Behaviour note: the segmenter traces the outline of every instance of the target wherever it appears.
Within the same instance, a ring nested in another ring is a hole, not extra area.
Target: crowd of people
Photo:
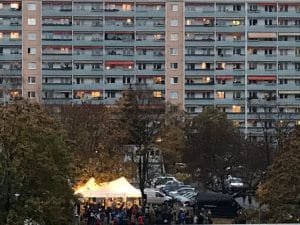
[[[211,224],[212,222],[210,215],[210,212],[203,209],[197,210],[191,207],[178,207],[170,204],[156,205],[151,205],[146,207],[142,207],[137,204],[126,204],[122,203],[112,204],[106,207],[104,203],[89,203],[83,205],[83,212],[81,215],[81,220],[84,224],[89,225],[144,225],[167,224]]]

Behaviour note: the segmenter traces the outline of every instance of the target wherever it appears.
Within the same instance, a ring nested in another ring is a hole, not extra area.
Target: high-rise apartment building
[[[5,101],[13,97],[21,96],[47,104],[59,104],[87,102],[97,104],[110,104],[123,95],[123,91],[135,85],[139,85],[152,91],[154,97],[163,98],[168,102],[179,105],[191,114],[201,112],[205,106],[213,106],[227,113],[237,126],[245,129],[247,133],[255,132],[256,128],[262,126],[261,117],[265,126],[272,126],[273,121],[288,120],[295,124],[300,122],[300,0],[175,0],[50,0],[0,0],[0,97]]]

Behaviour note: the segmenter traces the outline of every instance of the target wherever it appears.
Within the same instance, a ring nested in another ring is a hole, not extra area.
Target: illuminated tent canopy
[[[139,198],[141,197],[141,193],[139,189],[137,189],[130,184],[124,177],[122,177],[118,179],[113,181],[99,184],[99,185],[94,182],[96,181],[92,178],[82,187],[75,191],[75,194],[79,194],[86,198],[103,198],[118,197],[135,198]],[[93,182],[90,180],[93,179]]]

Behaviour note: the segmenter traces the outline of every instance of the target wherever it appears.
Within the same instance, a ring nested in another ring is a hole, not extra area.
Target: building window
[[[170,22],[170,26],[178,26],[178,20],[176,19],[172,19]]]
[[[237,113],[241,112],[241,106],[237,105],[233,105],[232,108],[232,112]]]
[[[176,48],[170,48],[170,54],[173,55],[178,55],[178,49]]]
[[[249,21],[249,25],[252,26],[256,26],[258,22],[257,19],[250,19]]]
[[[27,9],[30,11],[35,11],[36,9],[36,4],[34,3],[28,3],[27,5]]]
[[[178,93],[175,91],[171,91],[170,94],[170,98],[173,99],[177,99],[178,97]]]
[[[225,92],[223,91],[217,91],[216,93],[216,97],[219,99],[224,99],[225,97]]]
[[[170,63],[170,68],[173,69],[177,69],[178,67],[178,63]]]
[[[170,79],[170,83],[173,84],[177,84],[178,82],[178,77],[171,77]]]
[[[176,33],[171,33],[171,39],[170,37],[171,41],[177,41],[178,39],[178,34]]]
[[[160,91],[154,91],[153,93],[153,97],[160,98],[162,97],[162,92]]]
[[[178,11],[178,4],[172,4],[171,6],[171,10],[174,12]]]
[[[10,34],[10,38],[13,39],[19,39],[19,33],[17,32],[11,32]]]
[[[30,32],[29,34],[28,32],[28,40],[36,40],[36,33],[34,33]]]
[[[0,33],[0,39],[4,38],[3,37],[3,33],[1,31]]]
[[[35,98],[36,96],[35,92],[33,91],[29,91],[28,94],[28,98]]]
[[[36,82],[36,77],[32,76],[29,76],[28,79],[28,83],[31,84],[35,84]]]
[[[28,18],[28,25],[36,25],[36,19],[34,18]]]
[[[28,63],[28,69],[36,69],[36,63],[32,62],[30,63]]]
[[[11,9],[15,10],[19,10],[20,8],[20,7],[19,3],[11,3],[10,6]]]
[[[28,48],[28,54],[36,54],[36,48],[32,47],[30,48]]]
[[[107,93],[107,97],[110,98],[116,98],[116,93],[112,91],[108,91]]]

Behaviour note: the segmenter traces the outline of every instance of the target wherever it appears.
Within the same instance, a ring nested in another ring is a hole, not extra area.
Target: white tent
[[[81,192],[76,191],[75,194],[80,194],[84,197],[89,198],[108,198],[113,197],[134,198],[139,198],[141,197],[141,193],[139,189],[137,189],[130,184],[124,177],[122,177],[118,179],[110,182],[99,184],[97,188],[92,190],[83,189]]]

